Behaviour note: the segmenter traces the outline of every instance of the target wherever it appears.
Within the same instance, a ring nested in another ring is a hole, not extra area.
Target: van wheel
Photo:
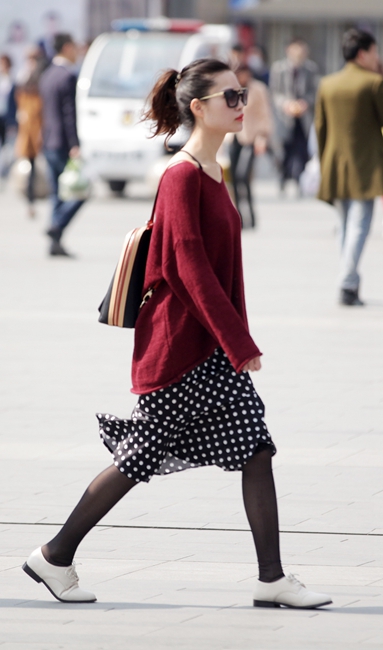
[[[124,190],[126,183],[126,181],[116,180],[109,180],[108,183],[111,191],[118,194],[122,194]]]

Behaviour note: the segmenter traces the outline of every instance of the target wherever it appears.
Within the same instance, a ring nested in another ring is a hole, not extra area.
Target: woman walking
[[[76,549],[83,538],[118,501],[140,481],[149,481],[152,476],[205,465],[216,465],[228,471],[242,470],[244,505],[254,539],[259,565],[259,576],[254,593],[254,604],[260,606],[318,607],[332,602],[327,595],[310,592],[293,577],[285,577],[280,561],[277,505],[271,463],[275,448],[263,420],[264,408],[247,372],[261,370],[260,352],[249,334],[245,310],[241,254],[241,221],[224,185],[216,154],[226,133],[241,131],[247,91],[241,88],[235,75],[224,62],[204,58],[191,64],[178,73],[175,69],[165,72],[154,87],[146,118],[155,121],[155,135],[164,134],[170,137],[182,123],[191,128],[191,135],[184,149],[174,156],[161,181],[145,279],[145,288],[157,287],[152,297],[142,308],[136,324],[132,372],[133,390],[140,397],[129,421],[99,414],[101,438],[114,456],[114,464],[102,472],[90,485],[58,535],[31,555],[22,568],[35,580],[44,583],[56,598],[65,602],[91,602],[97,598],[81,589],[72,562]]]
[[[18,130],[15,147],[18,157],[28,159],[30,166],[26,191],[28,204],[28,214],[32,219],[35,215],[35,177],[36,173],[35,164],[36,159],[42,147],[42,101],[39,94],[38,85],[40,75],[44,66],[44,60],[41,55],[39,48],[33,48],[28,54],[25,67],[21,72],[17,80],[15,95],[17,107],[17,112]]]

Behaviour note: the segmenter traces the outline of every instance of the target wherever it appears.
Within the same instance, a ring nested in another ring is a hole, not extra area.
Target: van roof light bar
[[[126,32],[130,30],[134,30],[144,32],[154,31],[163,32],[194,33],[199,31],[204,24],[204,21],[189,19],[171,19],[164,17],[157,17],[159,18],[145,19],[119,19],[112,21],[111,26],[114,31]]]

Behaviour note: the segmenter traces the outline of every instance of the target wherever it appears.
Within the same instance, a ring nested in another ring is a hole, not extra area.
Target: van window
[[[218,43],[211,43],[206,41],[200,43],[196,50],[194,54],[195,59],[204,58],[214,58],[218,59],[225,60],[226,50]]]
[[[88,96],[99,97],[128,98],[143,99],[148,95],[160,70],[170,68],[177,68],[183,49],[189,36],[188,34],[171,34],[155,33],[145,34],[135,32],[126,36],[117,35],[109,40],[102,51],[95,67]]]

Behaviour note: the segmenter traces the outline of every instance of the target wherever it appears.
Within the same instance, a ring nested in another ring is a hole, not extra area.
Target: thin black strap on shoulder
[[[160,179],[158,186],[153,204],[151,215],[150,219],[147,222],[147,227],[150,228],[153,226],[155,219],[155,211],[159,194],[159,192],[162,181],[164,174],[163,174]]]
[[[198,164],[200,170],[201,168],[202,170],[202,166],[201,164],[191,153],[186,150],[182,148],[180,151],[186,153],[188,155]]]
[[[161,177],[156,194],[153,205],[151,217],[149,221],[147,223],[148,227],[152,227],[153,224],[155,219],[155,210],[159,193],[160,188],[164,175],[168,168],[167,168]],[[187,154],[198,164],[200,170],[201,169],[202,171],[202,166],[200,163],[194,156],[184,149],[179,150]]]

